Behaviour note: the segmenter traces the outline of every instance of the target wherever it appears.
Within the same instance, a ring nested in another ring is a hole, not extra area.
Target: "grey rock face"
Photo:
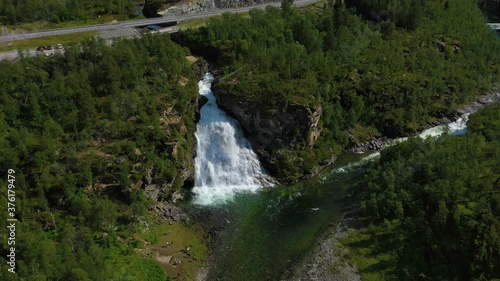
[[[218,106],[231,116],[238,120],[247,138],[268,171],[273,172],[273,164],[277,153],[282,149],[293,149],[297,144],[303,147],[310,147],[314,145],[319,137],[321,132],[319,122],[322,112],[321,106],[311,106],[296,104],[292,104],[287,106],[283,105],[282,109],[277,111],[271,111],[263,107],[262,103],[246,101],[236,94],[229,92],[225,92],[215,84],[214,91]]]
[[[187,215],[179,208],[175,206],[171,205],[167,205],[163,203],[159,203],[153,206],[153,210],[164,219],[179,222],[183,222],[188,220]]]
[[[278,2],[271,0],[200,0],[196,1],[190,2],[185,2],[181,1],[167,9],[163,11],[159,12],[159,14],[166,15],[173,15],[190,14],[211,11],[218,9],[245,7],[262,4],[270,2]]]

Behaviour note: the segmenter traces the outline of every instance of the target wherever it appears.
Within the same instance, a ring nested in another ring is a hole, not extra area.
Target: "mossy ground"
[[[361,280],[366,281],[389,280],[395,279],[393,273],[396,266],[396,257],[393,248],[393,242],[396,236],[391,227],[372,227],[357,229],[349,229],[347,236],[338,240],[349,249],[347,256],[349,263],[357,268],[361,276]]]
[[[208,255],[208,247],[204,240],[204,229],[198,224],[188,225],[184,223],[174,222],[171,226],[169,222],[164,222],[151,228],[143,237],[147,241],[151,244],[146,247],[151,257],[157,260],[171,277],[178,278],[177,280],[195,280],[198,273],[204,262],[206,262]]]

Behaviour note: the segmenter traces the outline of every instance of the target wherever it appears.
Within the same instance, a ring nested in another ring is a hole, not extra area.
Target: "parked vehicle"
[[[44,49],[48,50],[52,50],[53,49],[52,46],[48,46]]]
[[[55,47],[55,49],[63,49],[63,45],[61,44],[57,44]]]
[[[45,50],[45,46],[40,46],[36,48],[36,51],[44,51]]]

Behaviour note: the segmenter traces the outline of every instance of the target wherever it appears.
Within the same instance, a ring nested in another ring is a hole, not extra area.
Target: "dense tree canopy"
[[[100,15],[109,14],[133,16],[139,11],[138,1],[132,0],[116,0],[102,1],[96,0],[74,1],[46,0],[30,0],[26,1],[12,0],[4,0],[0,2],[0,22],[7,24],[14,24],[24,22],[32,22],[44,20],[56,23],[63,21],[87,19],[96,17]]]
[[[141,15],[143,7],[145,17],[152,17],[156,15],[156,11],[162,7],[166,2],[176,2],[171,0],[88,0],[2,0],[0,3],[0,23],[13,25],[20,23],[26,23],[40,21],[48,21],[54,23],[77,20],[86,20],[96,18],[102,15],[118,15],[124,17],[135,17]]]
[[[314,8],[300,10],[292,9],[287,13],[270,6],[265,11],[251,10],[248,17],[229,14],[211,20],[206,27],[182,32],[181,38],[194,48],[217,58],[224,71],[223,76],[231,74],[231,79],[220,79],[217,88],[246,100],[258,101],[271,112],[278,112],[293,103],[314,105],[321,104],[323,111],[321,119],[321,136],[315,147],[300,155],[294,152],[281,154],[297,156],[305,161],[283,160],[283,171],[292,172],[291,178],[310,168],[311,163],[322,161],[331,154],[331,149],[337,153],[350,142],[359,142],[378,135],[394,137],[409,134],[440,117],[450,114],[460,106],[490,89],[493,82],[499,81],[500,45],[496,34],[487,27],[484,19],[473,0],[444,1],[435,0],[419,1],[347,1],[352,9],[330,2],[320,9]],[[384,9],[388,11],[385,17],[369,16],[372,9]],[[297,147],[297,151],[304,149],[304,144]]]
[[[100,40],[88,40],[79,45],[67,46],[64,55],[27,57],[15,62],[0,61],[0,155],[0,174],[7,175],[7,169],[15,169],[17,202],[16,200],[18,276],[8,275],[3,280],[165,280],[165,273],[156,262],[142,259],[133,249],[141,243],[137,237],[150,203],[141,190],[147,183],[162,185],[161,198],[181,187],[186,177],[181,173],[192,168],[193,137],[197,94],[195,71],[185,58],[185,50],[171,41],[168,36],[145,36],[141,39],[117,41],[110,47]],[[6,273],[6,243],[1,243],[1,272]],[[0,194],[0,204],[7,206],[7,191]],[[0,181],[2,186],[7,186],[5,175]],[[7,214],[2,212],[1,218],[5,221]]]
[[[165,36],[146,36],[139,40],[122,40],[109,47],[103,41],[91,40],[66,48],[64,56],[23,58],[16,62],[0,62],[0,175],[6,175],[7,168],[16,170],[18,234],[18,276],[7,275],[6,280],[165,280],[165,274],[154,261],[142,258],[133,250],[140,242],[136,235],[150,203],[140,189],[148,182],[163,183],[161,198],[181,187],[192,166],[193,138],[197,91],[194,71],[185,59],[186,51]],[[312,8],[302,11],[269,7],[265,11],[253,10],[246,16],[226,14],[210,21],[207,27],[180,33],[186,42],[217,54],[223,70],[222,76],[231,75],[232,79],[219,79],[218,86],[221,91],[236,92],[244,100],[259,101],[269,112],[278,112],[290,104],[322,105],[321,136],[313,148],[301,143],[278,151],[280,171],[293,180],[350,143],[381,135],[396,136],[409,134],[489,90],[499,77],[500,47],[497,36],[487,27],[474,2],[469,0],[383,1],[347,1],[348,8],[331,1],[320,9]],[[495,107],[471,118],[470,133],[464,137],[444,137],[434,141],[412,140],[382,153],[381,159],[370,167],[363,181],[363,209],[373,224],[386,222],[397,226],[399,230],[395,245],[399,266],[395,278],[415,280],[423,276],[435,280],[464,280],[499,277],[499,154],[499,108]],[[53,21],[89,18],[104,13],[131,13],[135,5],[132,1],[7,1],[0,2],[0,20],[10,23],[29,22],[43,19]],[[0,247],[0,271],[6,272],[6,243]],[[0,205],[7,206],[6,192],[0,194]],[[6,220],[6,212],[0,212],[0,219]],[[7,186],[5,176],[0,183]],[[371,10],[384,11],[374,15]]]
[[[472,116],[468,124],[469,132],[463,137],[445,136],[428,140],[414,139],[382,151],[381,157],[368,168],[362,182],[362,209],[369,222],[387,230],[388,225],[394,225],[396,230],[392,235],[392,247],[386,247],[382,251],[394,251],[397,257],[397,265],[391,280],[435,280],[489,280],[500,277],[500,156],[500,106],[494,106]]]

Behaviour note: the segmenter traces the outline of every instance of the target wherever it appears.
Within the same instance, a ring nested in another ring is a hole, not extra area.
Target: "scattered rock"
[[[160,189],[158,188],[156,184],[151,184],[147,186],[146,185],[145,192],[146,196],[152,200],[152,201],[156,202],[160,193]]]
[[[191,14],[209,11],[213,11],[219,9],[231,8],[244,7],[252,6],[269,2],[276,2],[272,0],[214,0],[197,0],[189,2],[185,2],[181,4],[174,5],[165,10],[158,12],[159,14],[164,15],[176,15]]]
[[[375,150],[379,150],[385,147],[386,138],[374,138],[366,142],[355,145],[344,150],[345,152],[352,153],[363,153],[367,151]]]
[[[142,187],[143,183],[144,182],[140,180],[138,181],[134,184],[131,184],[131,189],[140,189]]]
[[[347,257],[348,249],[339,243],[338,239],[347,236],[346,231],[348,227],[356,227],[357,217],[357,210],[352,210],[347,212],[343,219],[335,226],[329,229],[322,237],[318,239],[318,244],[300,261],[283,275],[281,281],[300,281],[304,280],[327,281],[360,281],[360,276],[356,268],[350,264]]]
[[[175,204],[178,201],[182,201],[184,199],[184,195],[179,191],[177,191],[173,193],[170,198],[169,201]]]
[[[189,64],[193,64],[197,62],[198,60],[198,58],[194,56],[190,55],[185,57],[187,58],[186,59],[191,63]]]
[[[189,209],[189,216],[202,225],[205,230],[206,236],[207,241],[211,241],[210,245],[212,256],[217,256],[218,246],[221,246],[219,234],[227,227],[227,222],[229,214],[227,210],[219,207],[198,206],[194,206]]]
[[[168,205],[160,202],[153,206],[152,209],[161,217],[166,220],[169,220],[169,223],[172,225],[174,221],[177,222],[184,222],[188,220],[188,218],[186,214],[183,210],[178,207],[172,205]]]
[[[152,179],[153,179],[151,174],[153,169],[153,167],[149,167],[151,168],[147,169],[146,173],[147,171],[147,173],[145,177],[146,180],[148,184],[151,184],[152,183]]]
[[[116,158],[115,161],[116,164],[121,164],[127,161],[128,158],[125,156],[120,156]]]

